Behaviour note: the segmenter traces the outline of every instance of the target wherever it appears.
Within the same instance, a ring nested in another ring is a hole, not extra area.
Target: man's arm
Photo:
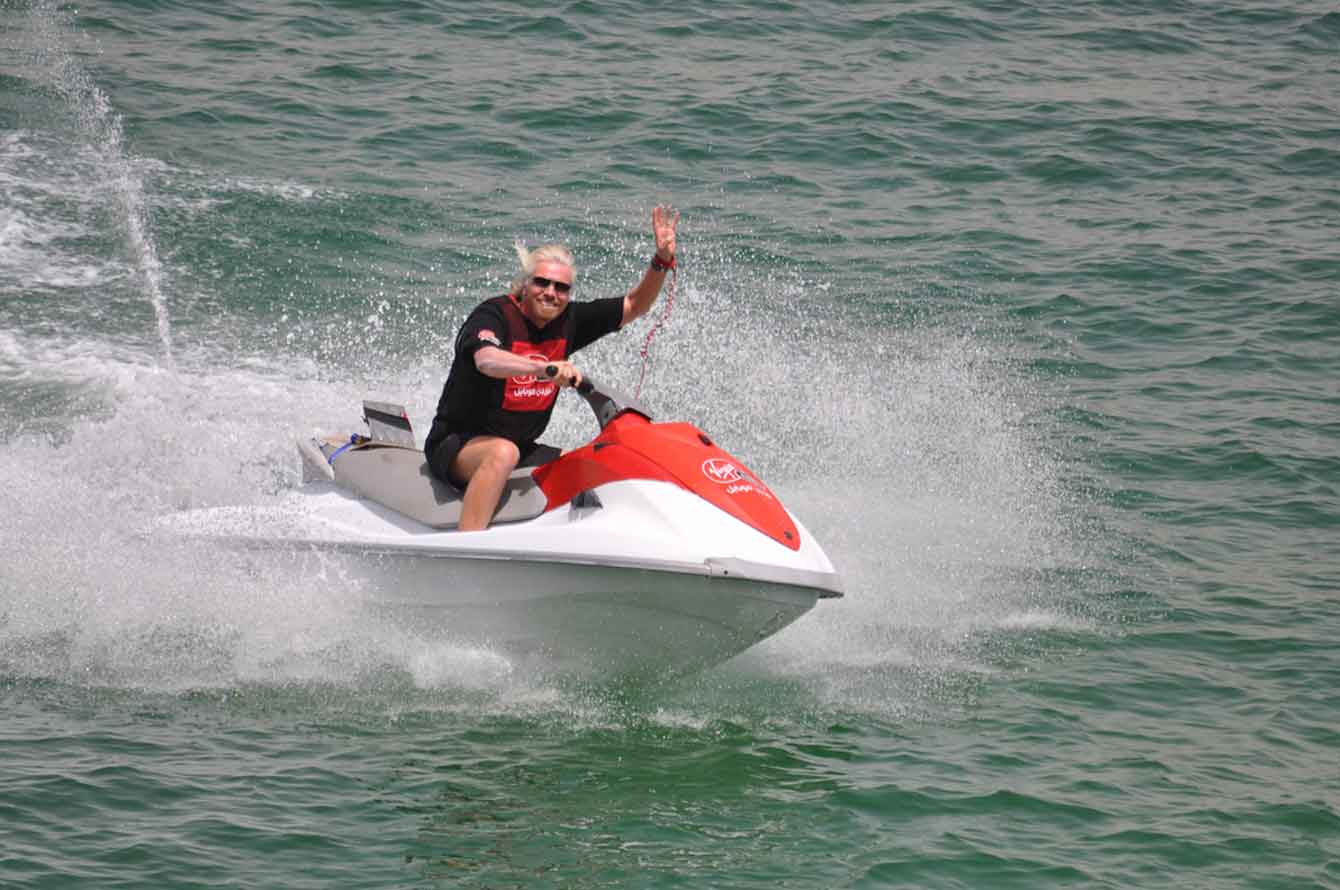
[[[501,379],[525,375],[544,376],[547,363],[527,358],[494,346],[480,346],[474,353],[475,366],[480,372],[490,377]]]
[[[648,268],[637,285],[624,296],[622,325],[626,325],[648,312],[657,298],[669,269],[674,264],[676,252],[676,228],[680,213],[667,206],[656,206],[652,212],[652,221],[656,244],[656,256],[659,263]]]
[[[555,380],[561,385],[577,385],[581,380],[581,373],[568,361],[538,361],[492,346],[482,346],[477,349],[473,356],[476,368],[486,376],[501,379],[528,375],[541,378]],[[546,370],[552,365],[556,372],[551,379]]]

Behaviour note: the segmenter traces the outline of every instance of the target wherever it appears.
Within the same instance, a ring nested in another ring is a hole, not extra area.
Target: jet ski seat
[[[459,524],[463,491],[433,476],[421,450],[415,445],[406,412],[399,406],[365,401],[365,418],[373,435],[299,440],[298,447],[304,463],[303,480],[325,479],[357,495],[373,501],[435,530],[453,529]],[[534,518],[544,512],[548,500],[532,477],[533,465],[516,468],[506,484],[493,523],[512,522]],[[558,456],[545,454],[544,460]]]

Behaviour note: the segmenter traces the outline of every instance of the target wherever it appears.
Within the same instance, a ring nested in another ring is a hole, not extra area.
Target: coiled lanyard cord
[[[635,393],[635,398],[639,398],[649,365],[651,345],[657,333],[668,321],[672,312],[676,295],[678,267],[673,265],[670,270],[671,274],[671,279],[664,307],[660,315],[647,333],[640,351],[640,355],[642,362],[639,379]]]

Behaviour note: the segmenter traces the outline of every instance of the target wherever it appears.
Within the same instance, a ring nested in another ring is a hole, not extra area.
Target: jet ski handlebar
[[[575,390],[587,401],[594,413],[601,429],[621,414],[631,411],[649,420],[653,419],[648,411],[634,398],[612,387],[606,386],[585,375]]]

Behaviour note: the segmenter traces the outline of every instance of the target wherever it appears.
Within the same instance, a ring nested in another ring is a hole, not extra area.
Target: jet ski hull
[[[710,575],[510,558],[490,558],[394,551],[325,551],[320,556],[325,563],[336,562],[343,577],[361,577],[376,612],[425,637],[487,648],[536,670],[586,678],[642,682],[657,681],[701,670],[728,660],[795,621],[815,606],[819,594],[812,589]]]
[[[250,550],[292,552],[307,562],[296,570],[341,579],[364,594],[370,607],[403,623],[414,633],[487,648],[563,674],[646,681],[689,673],[725,661],[799,619],[821,599],[840,595],[841,582],[817,544],[800,525],[802,544],[794,552],[682,489],[660,481],[627,480],[596,487],[580,505],[570,504],[529,521],[496,526],[481,532],[436,531],[329,483],[318,483],[270,508],[218,508],[177,515],[173,530]]]
[[[301,442],[306,485],[277,505],[198,510],[172,517],[168,523],[178,532],[250,548],[279,549],[318,560],[312,572],[355,580],[373,608],[407,619],[416,632],[493,649],[509,656],[538,659],[561,672],[646,680],[687,673],[726,660],[790,624],[824,598],[842,596],[842,584],[822,548],[765,484],[700,430],[686,423],[657,424],[625,397],[590,384],[584,394],[597,416],[602,432],[591,442],[533,469],[517,469],[493,525],[482,531],[456,531],[462,493],[434,479],[417,448],[404,409],[387,403],[364,403],[371,436]]]

